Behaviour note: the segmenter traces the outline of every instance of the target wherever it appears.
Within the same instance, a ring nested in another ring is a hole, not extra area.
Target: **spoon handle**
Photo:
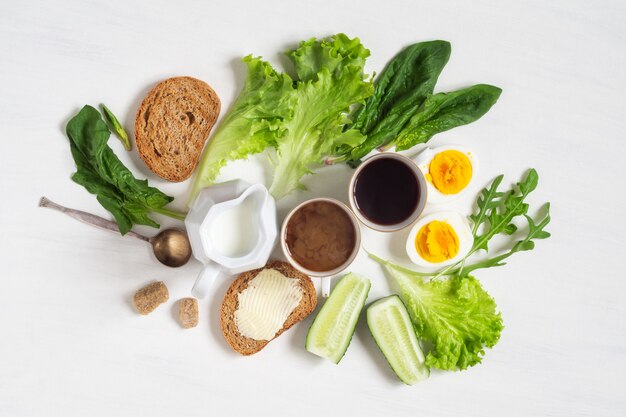
[[[114,232],[119,233],[118,225],[113,221],[105,219],[96,215],[79,210],[68,208],[57,204],[45,197],[40,197],[39,206],[53,209],[64,213],[78,220],[96,227]],[[141,240],[149,242],[149,238],[132,231],[130,231],[125,235],[134,237]]]

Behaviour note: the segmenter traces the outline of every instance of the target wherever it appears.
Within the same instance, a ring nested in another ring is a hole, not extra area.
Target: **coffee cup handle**
[[[321,289],[322,297],[326,298],[330,296],[331,281],[332,277],[328,276],[326,277],[322,277],[321,280]]]
[[[191,291],[193,296],[199,299],[204,299],[211,289],[216,278],[222,272],[221,268],[217,263],[210,262],[205,264],[203,268],[199,274]]]

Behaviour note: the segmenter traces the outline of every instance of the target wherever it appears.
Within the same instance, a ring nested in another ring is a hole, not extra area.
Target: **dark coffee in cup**
[[[421,172],[413,161],[399,154],[383,153],[366,160],[356,171],[351,182],[350,201],[357,216],[364,224],[374,229],[382,231],[389,231],[398,230],[411,224],[421,213],[424,207],[426,199],[426,186],[424,178]]]

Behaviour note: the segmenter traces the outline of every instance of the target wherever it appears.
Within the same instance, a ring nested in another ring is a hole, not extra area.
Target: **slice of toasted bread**
[[[250,355],[258,352],[262,349],[272,340],[297,323],[305,318],[315,310],[317,300],[316,291],[310,278],[285,262],[271,261],[263,268],[245,272],[235,279],[227,291],[222,303],[220,322],[223,335],[227,342],[234,350],[243,355]],[[235,318],[235,313],[239,306],[238,295],[247,288],[250,281],[265,269],[274,269],[286,277],[299,279],[298,284],[303,291],[303,295],[298,305],[290,314],[281,329],[277,331],[271,340],[259,340],[248,338],[239,332]]]
[[[134,131],[137,150],[149,169],[159,176],[170,181],[179,182],[189,178],[197,166],[202,150],[211,130],[215,123],[219,114],[221,103],[215,91],[205,82],[189,77],[174,77],[161,82],[150,91],[143,101],[137,112]]]

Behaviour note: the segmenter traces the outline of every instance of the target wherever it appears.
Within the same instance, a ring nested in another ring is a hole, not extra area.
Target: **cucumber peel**
[[[353,336],[359,316],[367,298],[371,285],[368,279],[349,272],[338,282],[319,312],[309,330],[306,341],[306,350],[314,354],[328,359],[338,364],[345,354]]]
[[[367,310],[367,318],[368,326],[376,342],[392,369],[401,381],[408,385],[412,385],[421,380],[428,378],[430,372],[425,363],[425,358],[420,346],[405,305],[397,295],[393,295],[381,299],[372,304]]]

